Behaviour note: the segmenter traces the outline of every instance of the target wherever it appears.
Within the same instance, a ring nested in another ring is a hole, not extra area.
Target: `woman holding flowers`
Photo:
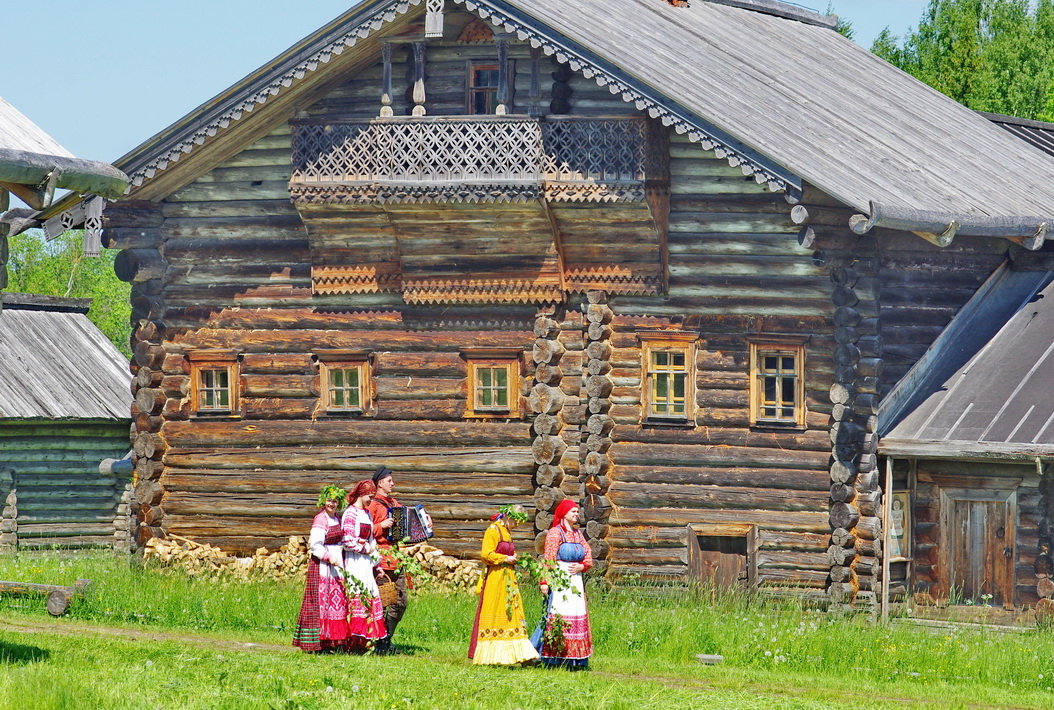
[[[474,664],[511,665],[534,661],[539,657],[528,637],[523,608],[516,577],[515,567],[517,558],[510,531],[520,522],[527,520],[527,514],[513,506],[503,506],[499,512],[491,517],[491,523],[484,534],[481,555],[485,568],[478,587],[479,600],[468,655]]]
[[[344,565],[343,536],[337,510],[345,504],[346,494],[344,488],[328,485],[321,490],[318,499],[319,512],[313,520],[309,537],[310,557],[304,596],[292,644],[307,652],[330,651],[343,649],[348,636],[347,613],[348,609],[342,570]]]
[[[571,499],[565,499],[556,507],[552,525],[545,538],[544,559],[552,561],[570,577],[570,583],[559,589],[551,588],[544,579],[541,583],[541,591],[546,600],[540,634],[536,632],[542,662],[550,666],[560,666],[575,670],[588,669],[588,660],[592,653],[592,644],[587,605],[582,574],[592,566],[593,562],[590,548],[582,532],[577,529],[579,506]]]
[[[348,618],[347,629],[349,650],[365,651],[370,644],[385,636],[384,613],[375,576],[379,570],[380,557],[373,531],[373,522],[367,507],[376,489],[375,484],[369,479],[358,482],[350,495],[350,504],[344,513],[340,525],[343,532],[344,566],[348,597]]]

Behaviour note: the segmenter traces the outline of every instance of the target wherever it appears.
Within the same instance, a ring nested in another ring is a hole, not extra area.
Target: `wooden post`
[[[886,457],[884,493],[882,504],[882,516],[883,526],[882,550],[881,611],[881,621],[885,624],[888,620],[889,610],[890,582],[889,578],[890,570],[890,557],[889,553],[891,532],[890,519],[891,514],[890,505],[893,486],[893,457]]]
[[[391,42],[385,42],[382,46],[383,73],[380,118],[391,117],[394,115],[392,107],[392,52],[393,50]]]
[[[542,115],[540,77],[540,61],[542,50],[538,47],[532,47],[531,52],[531,58],[530,103],[529,111],[530,115],[536,117]]]
[[[415,105],[412,110],[412,116],[422,116],[426,115],[426,110],[424,105],[426,100],[426,94],[424,81],[425,77],[425,50],[426,46],[423,41],[418,41],[413,43],[414,71],[414,83],[412,93],[412,98]]]
[[[508,61],[508,40],[501,38],[496,38],[495,43],[497,48],[498,58],[498,72],[497,103],[495,111],[496,115],[506,115],[509,111],[509,84]]]

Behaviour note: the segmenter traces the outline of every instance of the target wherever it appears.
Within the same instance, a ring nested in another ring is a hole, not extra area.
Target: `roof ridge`
[[[4,309],[19,310],[31,310],[55,312],[72,312],[85,314],[89,311],[92,299],[88,298],[81,298],[63,297],[40,294],[9,292],[5,292],[0,295],[0,301]]]
[[[834,30],[838,24],[838,16],[833,14],[827,15],[795,3],[786,2],[782,0],[700,0],[705,2],[739,8],[819,26]]]

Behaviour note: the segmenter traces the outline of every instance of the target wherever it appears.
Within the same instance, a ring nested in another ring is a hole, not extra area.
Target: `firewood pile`
[[[144,548],[144,558],[167,568],[178,569],[191,576],[216,577],[230,577],[238,579],[290,579],[302,576],[306,570],[309,554],[306,538],[292,535],[286,545],[273,552],[260,547],[253,556],[238,557],[212,545],[200,543],[180,536],[170,535],[168,539],[154,538],[148,541]],[[440,549],[425,543],[404,547],[403,552],[432,577],[431,582],[443,588],[453,590],[473,588],[482,569],[479,563],[463,560],[447,555]]]
[[[253,556],[237,557],[217,547],[170,534],[169,539],[154,538],[148,541],[143,549],[145,559],[157,562],[163,566],[179,569],[191,576],[220,577],[228,576],[243,579],[269,578],[274,579],[288,579],[302,575],[306,569],[308,558],[308,546],[305,538],[301,536],[291,536],[286,544],[273,553],[260,547]]]
[[[480,563],[461,559],[447,555],[440,549],[426,543],[420,543],[404,548],[404,552],[414,559],[433,579],[432,581],[439,586],[452,590],[471,589],[476,585],[483,568]]]

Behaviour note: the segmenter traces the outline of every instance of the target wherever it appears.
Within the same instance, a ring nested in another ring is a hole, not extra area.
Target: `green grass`
[[[627,707],[810,708],[854,706],[879,707],[1054,707],[1054,634],[1043,630],[1009,634],[984,629],[935,632],[917,627],[875,625],[860,617],[836,619],[791,603],[642,587],[611,591],[592,589],[590,599],[596,653],[591,674],[473,667],[464,659],[476,596],[418,591],[396,639],[409,653],[395,658],[311,656],[287,649],[302,592],[299,583],[220,582],[142,568],[113,556],[37,553],[0,557],[0,579],[68,584],[81,577],[94,581],[90,596],[72,605],[69,616],[51,623],[40,599],[0,597],[0,618],[45,626],[35,634],[0,631],[0,707],[27,707],[17,701],[31,696],[34,707],[322,707]],[[150,632],[161,640],[98,637],[80,633],[95,624]],[[698,653],[724,654],[725,665],[705,668],[694,660]],[[224,639],[279,645],[282,649],[238,650]],[[530,621],[541,604],[536,592],[525,589]],[[192,635],[216,639],[213,644],[162,637],[162,631],[171,636]],[[114,672],[113,681],[99,681],[101,668]],[[397,691],[388,687],[395,678],[403,679]]]

